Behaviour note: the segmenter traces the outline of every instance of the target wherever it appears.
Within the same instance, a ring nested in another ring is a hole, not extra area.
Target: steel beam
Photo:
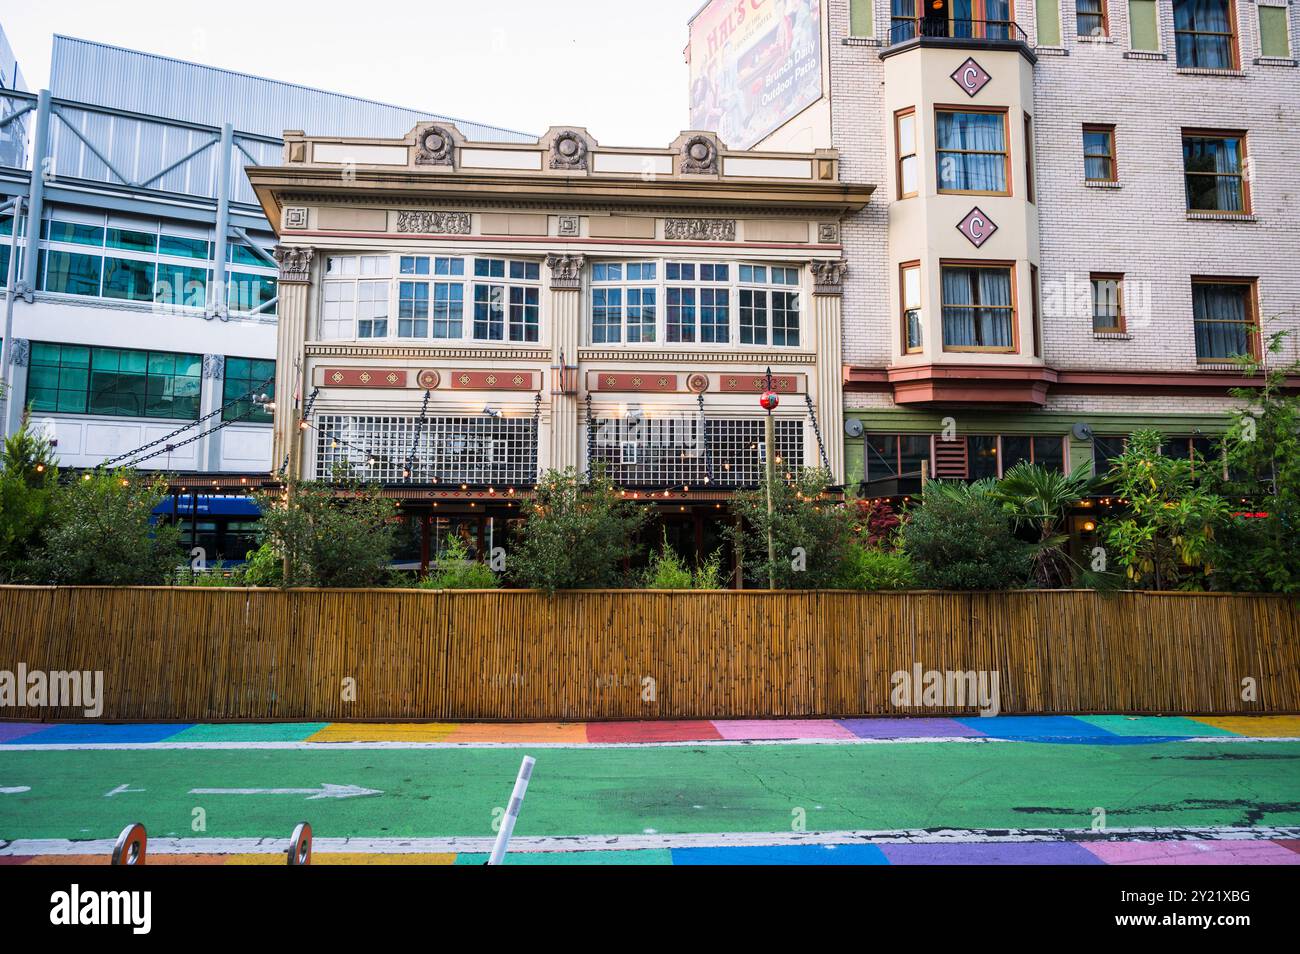
[[[32,145],[32,172],[29,186],[27,228],[22,286],[22,295],[28,303],[33,301],[37,278],[38,256],[43,209],[46,171],[44,166],[49,152],[49,130],[51,110],[50,93],[47,88],[39,92],[37,102],[37,115]]]

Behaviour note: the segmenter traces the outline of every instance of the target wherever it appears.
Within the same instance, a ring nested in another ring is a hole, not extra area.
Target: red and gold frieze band
[[[673,393],[679,391],[679,375],[667,372],[643,371],[629,373],[619,372],[593,372],[588,372],[588,389],[592,391],[620,392]]]
[[[709,391],[740,393],[762,393],[765,389],[765,375],[751,372],[712,374],[693,372],[685,374],[649,371],[628,372],[608,371],[592,371],[587,374],[588,390],[595,392],[654,393],[703,393]],[[802,393],[805,389],[805,375],[798,374],[773,375],[773,390],[782,393]]]
[[[533,391],[538,390],[537,372],[527,370],[492,370],[484,371],[456,370],[448,373],[450,388],[457,390],[482,390]]]
[[[406,388],[408,384],[408,371],[403,369],[366,367],[334,368],[325,367],[320,370],[317,383],[324,387],[351,388]]]
[[[718,374],[720,392],[725,393],[761,393],[767,390],[766,375],[749,372],[737,374]],[[798,374],[772,375],[772,390],[778,393],[799,393],[805,390],[804,375]]]

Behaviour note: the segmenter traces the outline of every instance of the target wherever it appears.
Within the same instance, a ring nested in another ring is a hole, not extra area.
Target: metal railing
[[[1015,40],[1028,43],[1028,37],[1024,30],[1013,20],[977,20],[965,18],[952,19],[927,17],[907,18],[894,17],[892,21],[890,31],[890,46],[920,37],[930,37],[962,39]]]

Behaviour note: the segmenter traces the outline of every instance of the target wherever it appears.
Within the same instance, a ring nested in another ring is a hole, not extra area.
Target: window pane
[[[159,255],[203,259],[208,259],[210,255],[209,244],[206,239],[202,239],[172,236],[163,234],[159,241]]]
[[[1013,323],[1014,311],[1011,292],[1011,274],[1009,268],[973,268],[944,266],[941,271],[942,311],[944,347],[956,349],[984,348],[1009,350],[1013,344]]]
[[[1000,113],[939,111],[936,115],[937,165],[938,181],[941,189],[953,191],[988,192],[1005,192],[1006,187],[1004,114]]]
[[[40,257],[42,265],[43,287],[46,291],[69,294],[98,296],[100,289],[101,258],[96,256],[53,250],[41,250]]]
[[[152,253],[157,252],[158,240],[156,233],[115,228],[108,228],[107,233],[107,239],[106,243],[109,247],[132,251]]]
[[[104,265],[103,297],[139,301],[149,301],[153,299],[155,267],[153,263],[123,259],[105,258]]]
[[[1061,437],[1035,437],[1033,440],[1034,460],[1041,467],[1063,473],[1064,461],[1064,445]]]

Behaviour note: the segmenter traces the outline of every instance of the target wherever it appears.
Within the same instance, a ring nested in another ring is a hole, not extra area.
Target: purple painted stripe
[[[1095,865],[1105,863],[1081,845],[1069,842],[1021,842],[1017,843],[903,844],[890,844],[879,846],[891,864],[902,865]]]
[[[983,733],[954,719],[948,718],[861,718],[838,720],[839,724],[859,738],[875,739],[980,737]]]
[[[32,723],[7,723],[0,723],[0,744],[24,737],[50,727],[48,725]]]

